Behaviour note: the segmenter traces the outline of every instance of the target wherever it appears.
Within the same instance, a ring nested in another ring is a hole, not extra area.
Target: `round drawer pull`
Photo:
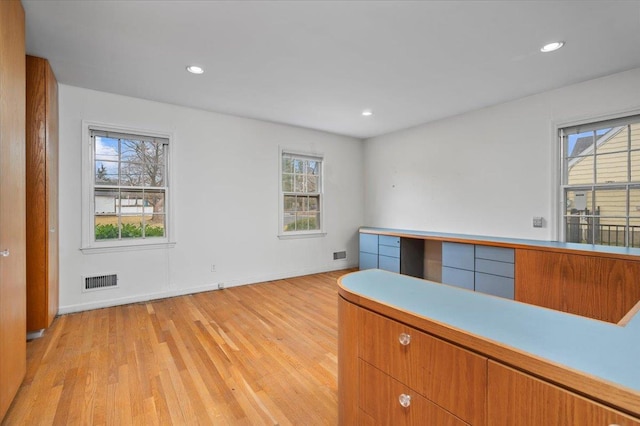
[[[398,399],[401,406],[406,408],[410,406],[411,400],[411,396],[406,394],[401,394]]]
[[[411,341],[411,337],[409,334],[405,333],[401,333],[398,339],[401,345],[405,346],[409,345],[410,341]]]

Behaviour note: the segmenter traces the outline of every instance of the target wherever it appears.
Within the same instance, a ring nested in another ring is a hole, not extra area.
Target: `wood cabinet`
[[[484,417],[486,378],[486,365],[487,359],[436,338],[413,328],[360,308],[358,315],[358,338],[359,358],[392,377],[439,406],[471,424],[480,425],[485,424]]]
[[[48,328],[58,311],[58,116],[58,96],[56,79],[47,60],[42,58],[26,56],[26,164],[27,246],[27,331],[35,331]]]
[[[518,249],[516,253],[516,288],[515,299],[518,301],[614,323],[619,322],[640,299],[640,286],[637,281],[640,276],[640,262],[623,259],[541,251],[537,250]]]
[[[339,374],[340,424],[433,424],[444,425],[485,424],[486,370],[487,359],[398,322],[355,306],[340,298],[339,303]],[[409,395],[410,404],[404,407],[400,399]]]
[[[399,272],[383,261],[393,260],[393,265],[400,265],[399,273],[426,279],[543,307],[617,324],[632,307],[640,301],[640,287],[637,283],[637,278],[640,274],[640,249],[570,244],[566,243],[483,237],[364,227],[360,229],[360,269],[378,268]],[[379,247],[385,247],[377,242],[383,239],[387,241],[400,240],[399,260],[379,252]]]
[[[19,0],[2,0],[0,4],[0,420],[4,417],[23,379],[26,369],[26,280],[25,269],[26,265],[25,206],[25,32],[24,10]]]
[[[489,361],[488,404],[488,423],[493,426],[511,426],[516,424],[520,426],[560,426],[571,425],[610,426],[614,425],[623,426],[640,426],[640,422],[618,411],[518,371],[495,362]]]

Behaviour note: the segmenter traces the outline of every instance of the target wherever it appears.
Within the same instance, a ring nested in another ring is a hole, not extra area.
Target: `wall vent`
[[[84,277],[84,284],[83,291],[89,291],[117,287],[118,279],[117,274],[107,274],[105,275],[99,275]]]
[[[339,251],[333,253],[333,260],[347,259],[346,258],[346,251]]]

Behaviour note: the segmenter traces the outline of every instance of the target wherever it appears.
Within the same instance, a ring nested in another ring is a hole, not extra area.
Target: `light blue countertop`
[[[395,235],[403,235],[414,236],[418,238],[432,238],[452,241],[461,240],[470,240],[491,243],[498,243],[516,246],[529,246],[541,248],[569,250],[598,253],[603,253],[617,255],[638,256],[640,262],[640,248],[634,248],[601,245],[585,244],[538,240],[497,237],[474,235],[447,233],[421,231],[386,228],[368,227],[361,227],[359,231],[370,233],[381,233]]]
[[[638,314],[624,327],[613,324],[457,288],[416,278],[375,269],[350,273],[341,279],[342,285],[347,291],[402,310],[460,329],[478,336],[528,353],[628,388],[640,393],[640,314]]]

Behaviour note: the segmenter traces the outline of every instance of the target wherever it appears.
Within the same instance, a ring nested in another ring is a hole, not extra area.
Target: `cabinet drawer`
[[[399,257],[391,257],[379,255],[378,260],[378,268],[392,272],[399,273],[400,271],[400,261]]]
[[[359,269],[361,270],[378,268],[378,255],[364,252],[359,252]]]
[[[379,254],[385,256],[400,258],[400,247],[387,246],[383,245],[379,245]]]
[[[379,238],[379,245],[389,246],[394,247],[400,247],[400,237],[392,236],[380,235]]]
[[[383,425],[427,425],[450,426],[463,426],[467,424],[436,405],[405,385],[365,362],[359,359],[359,401],[360,417],[359,424]],[[405,407],[401,405],[399,399],[401,395],[410,396],[409,405]]]
[[[488,414],[488,424],[494,426],[510,426],[514,425],[525,426],[556,425],[579,425],[608,426],[612,425],[629,426],[640,426],[640,420],[629,416],[591,400],[490,360],[488,368],[489,373],[487,410]]]
[[[488,260],[476,258],[475,263],[475,271],[478,272],[486,273],[505,277],[514,278],[514,263],[507,263],[498,261]]]
[[[464,288],[471,290],[474,290],[474,272],[471,270],[466,270],[442,266],[442,283],[456,286]]]
[[[485,425],[485,415],[487,359],[402,324],[360,308],[358,312],[358,352],[360,358],[413,389],[428,399],[470,424]],[[403,345],[399,339],[402,334],[409,335],[409,344]]]
[[[370,234],[360,233],[359,238],[360,252],[365,252],[374,254],[378,254],[378,235],[374,234]]]
[[[444,266],[474,271],[474,245],[470,244],[466,244],[443,242],[442,245],[442,265]]]
[[[503,262],[514,263],[514,249],[509,248],[488,246],[476,245],[475,250],[475,257],[478,258],[497,261]]]
[[[476,272],[475,275],[475,291],[483,293],[497,296],[513,300],[514,298],[514,279],[510,278],[487,274]]]

